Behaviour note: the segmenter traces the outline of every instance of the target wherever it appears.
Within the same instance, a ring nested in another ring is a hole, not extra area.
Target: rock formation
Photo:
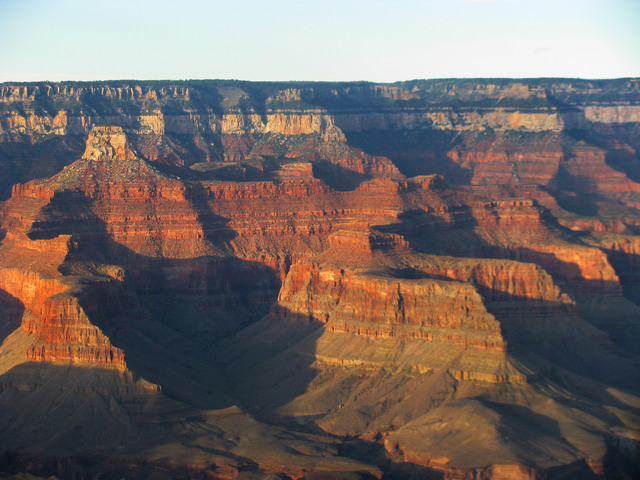
[[[0,441],[7,452],[0,471],[24,470],[67,478],[168,475],[177,478],[265,478],[473,478],[624,478],[637,474],[640,321],[639,260],[638,80],[611,81],[543,80],[414,81],[394,85],[354,84],[253,84],[245,82],[110,82],[103,84],[0,85],[0,162],[9,174],[1,182],[0,229]]]

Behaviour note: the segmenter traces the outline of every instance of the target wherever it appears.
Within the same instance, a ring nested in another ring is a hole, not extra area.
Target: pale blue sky
[[[418,78],[469,77],[563,77],[608,78],[640,75],[640,0],[209,0],[109,0],[0,0],[0,81],[64,80],[232,78],[250,80],[364,80],[388,82]]]

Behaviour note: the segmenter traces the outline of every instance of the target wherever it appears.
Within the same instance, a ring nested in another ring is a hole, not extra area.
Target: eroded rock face
[[[637,340],[640,327],[637,286],[637,179],[632,160],[638,146],[633,85],[619,85],[620,104],[589,105],[589,95],[606,94],[612,86],[539,85],[535,82],[461,83],[288,88],[265,96],[263,112],[246,85],[216,85],[216,106],[204,87],[74,86],[0,87],[3,114],[0,135],[4,149],[18,133],[38,141],[38,135],[88,135],[83,152],[58,173],[24,183],[12,179],[11,197],[0,205],[0,397],[1,442],[40,456],[85,453],[105,455],[126,440],[135,445],[130,456],[117,454],[119,464],[138,465],[163,459],[213,477],[234,476],[247,469],[263,474],[284,473],[296,479],[311,471],[390,473],[400,464],[440,478],[538,478],[559,472],[610,475],[609,455],[629,456],[625,441],[638,429],[632,413],[638,401]],[[145,112],[30,112],[42,96],[81,102],[85,95],[152,106]],[[45,441],[34,425],[40,408],[55,404],[52,421]],[[90,439],[72,440],[91,415],[97,424]],[[469,106],[453,111],[444,100],[453,94]],[[184,114],[163,110],[168,101],[185,105]],[[497,98],[504,106],[487,108],[487,99]],[[27,114],[10,111],[18,102]],[[574,111],[556,102],[574,102]],[[199,109],[186,109],[195,98]]]
[[[281,290],[278,303],[287,314],[302,315],[327,324],[327,329],[333,332],[348,332],[373,338],[423,338],[427,340],[441,338],[481,348],[504,350],[505,346],[500,334],[499,325],[487,311],[480,296],[472,286],[467,284],[454,284],[432,279],[404,279],[352,272],[342,269],[298,263],[293,265]],[[469,330],[486,334],[486,339],[466,338],[463,334]]]
[[[561,192],[571,188],[583,193],[593,193],[594,184],[608,192],[637,192],[628,177],[632,164],[626,157],[637,158],[637,144],[625,134],[638,120],[637,81],[631,80],[604,82],[566,82],[543,80],[493,82],[441,81],[410,82],[396,86],[378,85],[286,88],[275,92],[267,85],[250,85],[216,82],[181,85],[66,85],[62,84],[4,85],[1,89],[0,138],[22,149],[20,138],[36,141],[43,136],[66,138],[87,135],[95,125],[115,124],[124,128],[137,148],[146,158],[166,164],[180,166],[212,161],[243,162],[260,156],[313,155],[356,172],[382,173],[379,166],[365,166],[373,161],[383,164],[387,174],[445,173],[451,183],[479,185],[531,184],[549,185]],[[302,136],[333,145],[332,150],[299,149],[288,140]],[[363,158],[343,146],[354,141],[367,153],[376,155],[377,160]],[[76,159],[79,152],[67,144],[59,154],[67,164]],[[29,179],[26,165],[12,164],[22,181]],[[45,112],[37,107],[51,103],[68,107]],[[604,157],[621,158],[622,169]],[[83,104],[84,98],[95,100],[93,108]],[[584,137],[563,132],[590,132]]]

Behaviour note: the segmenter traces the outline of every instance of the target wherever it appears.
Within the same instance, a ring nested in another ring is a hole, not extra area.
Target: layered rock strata
[[[416,82],[396,85],[280,86],[229,84],[166,86],[2,86],[2,152],[27,148],[26,138],[72,153],[76,146],[58,142],[90,131],[83,156],[49,178],[13,184],[11,198],[1,205],[0,256],[1,382],[2,416],[8,440],[47,453],[58,442],[78,451],[58,422],[48,444],[32,426],[33,413],[22,408],[57,396],[44,371],[74,394],[57,404],[56,416],[75,401],[83,405],[69,423],[81,427],[85,412],[113,412],[114,423],[96,434],[90,450],[103,455],[119,437],[142,440],[133,462],[188,458],[192,468],[218,477],[247,470],[298,477],[311,470],[391,472],[397,463],[442,477],[531,478],[578,467],[580,474],[608,475],[607,457],[638,430],[632,413],[637,400],[637,301],[634,275],[637,186],[634,82]],[[120,102],[100,110],[82,103],[88,96]],[[447,104],[452,94],[464,104],[454,110]],[[53,110],[34,111],[45,97]],[[352,450],[361,463],[339,454]],[[387,459],[369,453],[383,448]],[[270,422],[254,421],[244,410]],[[10,155],[16,170],[25,165]],[[159,418],[172,419],[156,430]],[[326,431],[338,437],[311,436]]]

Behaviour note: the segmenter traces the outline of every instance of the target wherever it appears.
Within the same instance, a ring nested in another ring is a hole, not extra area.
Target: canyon
[[[405,81],[397,84],[227,81],[42,83],[0,84],[0,268],[0,473],[64,478],[351,479],[627,479],[640,473],[640,80],[510,79]]]

